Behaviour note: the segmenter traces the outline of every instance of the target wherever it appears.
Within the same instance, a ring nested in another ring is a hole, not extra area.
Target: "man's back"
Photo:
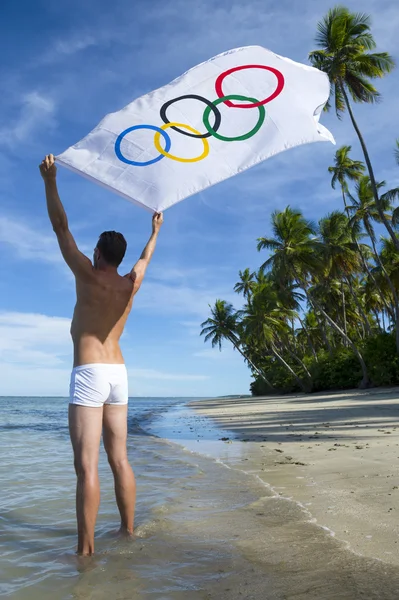
[[[95,363],[123,363],[123,357],[119,345],[119,341],[132,306],[134,294],[134,283],[130,277],[122,277],[118,273],[98,270],[93,268],[84,278],[76,277],[76,290],[77,298],[71,328],[71,334],[74,345],[74,366]]]

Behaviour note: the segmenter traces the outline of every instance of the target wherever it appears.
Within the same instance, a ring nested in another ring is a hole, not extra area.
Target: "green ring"
[[[219,134],[213,130],[209,122],[209,118],[212,108],[209,106],[205,109],[203,117],[203,122],[208,132],[214,137],[222,141],[228,142],[237,141],[243,141],[249,139],[257,133],[263,124],[266,116],[266,111],[263,105],[257,106],[259,113],[259,118],[257,123],[253,129],[246,134],[236,137],[226,137]],[[256,99],[239,95],[227,95],[229,96],[224,96],[213,101],[213,105],[217,105],[228,100],[233,100],[250,101],[256,104],[260,101]]]

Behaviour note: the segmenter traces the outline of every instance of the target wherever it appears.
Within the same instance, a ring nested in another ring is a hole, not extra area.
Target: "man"
[[[78,532],[78,554],[91,555],[94,551],[94,532],[100,497],[98,470],[99,445],[102,431],[105,448],[114,477],[116,499],[121,518],[121,533],[133,534],[135,499],[135,479],[127,457],[127,417],[128,395],[127,372],[119,345],[119,341],[132,306],[134,297],[140,287],[155,248],[158,234],[163,221],[162,213],[154,214],[152,222],[152,234],[140,258],[129,274],[123,277],[118,274],[117,269],[125,254],[127,244],[122,234],[112,231],[102,233],[94,251],[94,264],[80,252],[68,227],[68,220],[57,191],[56,168],[53,155],[49,155],[41,162],[40,169],[45,185],[48,214],[58,241],[63,257],[75,276],[77,301],[70,330],[74,346],[74,361],[70,389],[69,426],[77,478],[76,505]]]

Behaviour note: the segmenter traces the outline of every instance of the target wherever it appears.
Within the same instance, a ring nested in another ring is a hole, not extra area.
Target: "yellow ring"
[[[177,157],[165,151],[162,147],[160,143],[160,138],[161,134],[157,131],[154,137],[154,142],[155,146],[159,153],[173,160],[185,163],[191,163],[199,161],[207,157],[209,153],[209,144],[207,139],[201,138],[204,146],[204,150],[202,154],[198,157],[192,158],[183,158]],[[175,127],[184,128],[197,135],[202,135],[199,131],[186,124],[183,124],[174,122],[170,122],[159,128],[165,130],[170,127]]]

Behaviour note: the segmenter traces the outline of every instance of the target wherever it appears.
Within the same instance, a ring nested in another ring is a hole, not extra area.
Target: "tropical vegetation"
[[[239,271],[239,280],[233,289],[243,298],[243,306],[237,310],[228,302],[218,299],[210,309],[211,315],[202,325],[201,335],[221,350],[223,342],[231,343],[250,368],[254,378],[251,388],[253,394],[300,390],[304,392],[376,385],[399,384],[399,209],[394,205],[399,199],[399,187],[388,189],[386,182],[377,180],[364,137],[355,118],[354,104],[375,103],[381,97],[373,82],[393,70],[394,62],[387,52],[374,52],[376,45],[372,35],[370,16],[355,13],[340,5],[329,11],[319,24],[316,39],[317,49],[308,55],[312,65],[328,74],[331,85],[331,94],[325,110],[333,106],[339,119],[347,112],[358,139],[362,157],[352,157],[352,146],[345,145],[338,149],[329,168],[332,188],[337,191],[337,202],[332,211],[315,223],[291,205],[271,215],[271,233],[258,238],[257,245],[262,261],[258,268]],[[393,153],[399,165],[399,139]]]

